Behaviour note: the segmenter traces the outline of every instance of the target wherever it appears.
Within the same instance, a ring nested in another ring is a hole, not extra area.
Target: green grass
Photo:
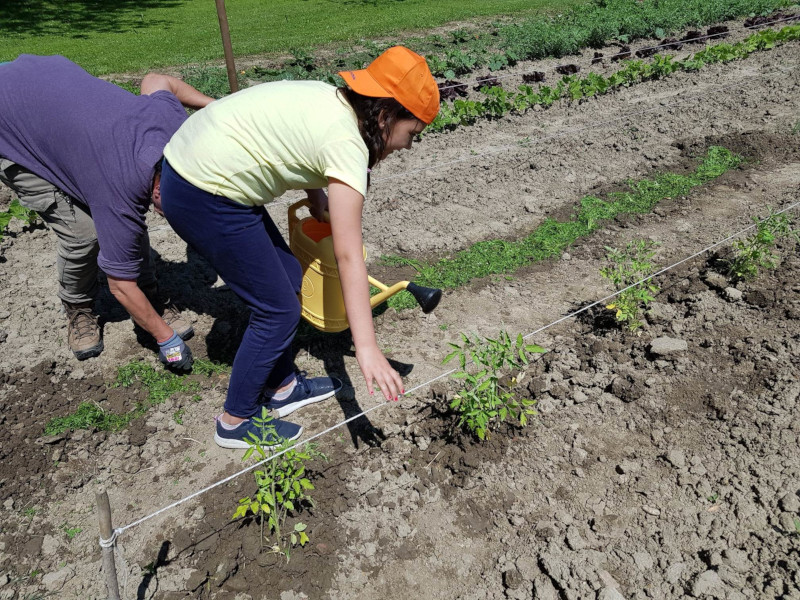
[[[44,435],[57,435],[66,431],[82,429],[94,429],[102,431],[117,431],[124,428],[134,419],[144,414],[152,407],[163,403],[174,394],[199,391],[200,385],[196,378],[192,379],[187,375],[178,375],[160,368],[156,369],[140,360],[119,367],[115,381],[110,384],[111,387],[129,387],[139,381],[148,392],[146,400],[136,405],[131,411],[121,414],[114,413],[104,409],[96,403],[88,402],[81,403],[75,412],[49,421],[45,427]],[[195,359],[193,373],[207,377],[230,373],[230,366],[203,359]],[[184,413],[180,410],[175,413],[180,413],[179,418]]]
[[[98,75],[220,59],[222,52],[217,14],[214,0],[105,0],[26,0],[22,2],[3,2],[0,12],[0,62],[13,59],[20,53],[63,54]],[[274,0],[228,0],[227,11],[234,51],[237,57],[268,52],[285,52],[290,49],[315,47],[333,42],[340,43],[416,29],[429,29],[451,21],[543,10],[554,12],[579,4],[584,0]]]
[[[461,287],[474,279],[511,272],[530,263],[560,256],[575,241],[590,234],[618,215],[647,213],[662,199],[686,195],[694,188],[709,182],[743,163],[741,157],[722,147],[715,146],[710,148],[694,172],[687,175],[667,173],[636,182],[628,181],[630,191],[607,194],[605,198],[594,196],[583,197],[572,218],[561,222],[549,217],[528,236],[519,240],[488,240],[479,242],[449,258],[430,263],[425,263],[394,256],[382,257],[387,264],[414,266],[419,272],[414,281],[420,285],[448,289]],[[389,299],[388,304],[397,309],[411,308],[417,304],[408,292],[402,292]]]

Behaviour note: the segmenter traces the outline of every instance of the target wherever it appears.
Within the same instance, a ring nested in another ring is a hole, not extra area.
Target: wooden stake
[[[231,93],[238,91],[238,83],[229,29],[225,5],[225,0],[215,0],[219,22],[224,52],[227,71]]]
[[[115,563],[113,547],[102,547],[102,569],[105,574],[109,597],[109,600],[120,600],[120,595]],[[96,498],[98,509],[100,529],[100,536],[102,540],[108,540],[112,538],[113,532],[110,503],[107,492],[105,490],[96,494]]]

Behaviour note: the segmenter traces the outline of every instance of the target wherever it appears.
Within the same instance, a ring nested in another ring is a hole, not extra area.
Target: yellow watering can
[[[303,270],[303,277],[300,297],[302,317],[319,330],[327,332],[338,332],[349,328],[333,247],[330,222],[318,222],[314,217],[298,218],[297,209],[310,206],[310,201],[306,198],[291,205],[288,210],[288,219],[290,246],[293,253],[300,263]],[[426,288],[407,281],[398,282],[390,287],[368,276],[369,283],[382,291],[371,297],[371,306],[374,308],[401,290],[406,289],[413,295],[426,315],[434,310],[441,299],[442,291],[438,289]],[[366,248],[363,255],[366,259]]]

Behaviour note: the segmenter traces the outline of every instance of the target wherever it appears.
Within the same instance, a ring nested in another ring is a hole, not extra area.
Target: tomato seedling
[[[606,308],[614,310],[617,322],[624,325],[631,331],[635,331],[643,325],[640,315],[661,289],[650,280],[641,282],[653,272],[654,265],[651,260],[655,254],[655,248],[659,245],[649,240],[638,240],[629,242],[623,251],[607,247],[606,260],[610,263],[599,271],[601,276],[611,281],[619,292],[615,299]]]
[[[782,239],[791,237],[800,242],[797,232],[791,228],[791,222],[787,215],[770,212],[769,216],[762,220],[754,219],[756,226],[756,231],[746,238],[734,241],[732,245],[735,257],[729,263],[729,276],[739,280],[750,280],[758,276],[761,268],[774,269],[777,263],[778,256],[772,252],[775,243]]]
[[[528,398],[518,398],[514,390],[517,380],[511,373],[522,369],[529,361],[529,355],[547,352],[544,348],[534,344],[526,344],[521,334],[513,341],[507,332],[501,331],[497,339],[488,338],[482,339],[475,334],[472,338],[462,333],[462,345],[450,343],[453,351],[446,356],[442,363],[458,358],[461,369],[451,377],[462,381],[461,388],[454,396],[449,407],[458,414],[458,426],[463,427],[483,441],[488,437],[490,429],[509,418],[517,420],[522,427],[526,426],[528,416],[537,414],[533,407],[535,400]]]
[[[314,502],[307,492],[314,490],[314,486],[305,475],[307,461],[326,457],[317,451],[315,444],[305,444],[302,449],[288,449],[291,441],[279,439],[266,406],[262,408],[261,416],[253,416],[252,420],[259,430],[259,436],[250,432],[249,447],[245,452],[242,460],[247,460],[254,456],[259,461],[266,461],[273,452],[286,451],[272,460],[268,460],[263,468],[253,471],[257,489],[254,496],[241,498],[231,519],[244,517],[251,513],[259,523],[261,544],[271,538],[273,552],[282,554],[289,560],[291,547],[304,546],[309,540],[306,523],[295,522],[287,536],[285,524],[289,512],[298,512],[305,506],[313,506]]]

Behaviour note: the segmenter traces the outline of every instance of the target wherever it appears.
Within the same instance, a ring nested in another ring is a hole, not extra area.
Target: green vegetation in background
[[[104,410],[98,404],[89,402],[81,403],[75,413],[55,418],[48,422],[45,428],[45,435],[57,435],[66,431],[82,429],[95,429],[103,431],[117,431],[127,426],[131,421],[144,414],[152,407],[163,403],[174,394],[197,391],[201,388],[197,379],[188,379],[189,375],[178,375],[162,369],[155,369],[142,361],[135,361],[119,368],[116,379],[110,386],[115,387],[129,387],[138,380],[148,391],[147,399],[125,414],[118,414]],[[195,359],[192,373],[207,376],[226,374],[230,372],[230,366],[220,364],[204,359]]]
[[[96,75],[220,59],[223,55],[215,3],[211,0],[69,0],[26,0],[22,2],[5,2],[0,13],[0,62],[13,59],[20,53],[65,55]],[[405,30],[425,30],[451,22],[479,17],[565,10],[582,0],[321,0],[235,0],[226,3],[234,52],[237,57],[268,52],[284,52],[288,49],[316,47],[334,42],[347,43],[363,38],[392,35]]]
[[[641,38],[661,38],[690,26],[698,27],[726,19],[754,14],[767,14],[787,4],[786,0],[660,0],[615,0],[611,1],[595,0],[589,3],[583,3],[567,13],[553,18],[518,17],[513,25],[496,24],[456,29],[446,34],[435,34],[420,38],[405,38],[403,44],[425,56],[434,75],[451,79],[485,68],[495,72],[522,60],[575,54],[587,47],[599,47],[611,41],[628,42]],[[363,67],[394,41],[379,43],[361,40],[357,47],[337,49],[332,58],[322,59],[316,57],[306,49],[291,49],[292,58],[275,68],[252,66],[244,72],[247,78],[260,81],[308,79],[339,83],[337,71]],[[219,67],[201,67],[219,82],[223,90],[227,90],[225,70]]]
[[[675,60],[669,55],[657,55],[649,62],[638,60],[624,61],[622,68],[607,77],[591,72],[585,77],[565,76],[553,87],[541,85],[536,92],[530,85],[522,85],[518,87],[519,92],[510,92],[498,85],[490,87],[486,86],[481,90],[486,97],[485,101],[457,99],[451,103],[444,103],[435,119],[425,131],[435,132],[472,124],[480,119],[498,118],[510,112],[523,113],[533,106],[548,108],[561,99],[577,102],[596,96],[607,94],[621,87],[627,87],[640,82],[668,77],[677,71],[692,72],[702,70],[706,65],[746,58],[754,52],[771,49],[786,42],[800,39],[800,25],[789,25],[777,31],[767,29],[759,32],[736,44],[721,43],[709,46],[684,60]]]
[[[660,201],[666,198],[684,196],[694,188],[709,182],[741,164],[743,158],[722,147],[712,146],[693,174],[685,175],[667,173],[637,182],[627,182],[632,191],[607,194],[605,199],[589,195],[582,199],[575,215],[566,222],[548,218],[528,236],[518,241],[490,240],[479,242],[449,258],[428,264],[395,256],[382,257],[387,264],[413,266],[419,271],[415,281],[419,285],[448,289],[460,287],[475,279],[492,275],[508,273],[531,263],[559,256],[575,241],[590,234],[601,227],[603,223],[619,215],[647,213]],[[416,305],[412,296],[404,291],[389,299],[388,304],[396,309],[410,308]]]
[[[577,9],[563,18],[549,22],[542,20],[530,20],[501,28],[500,35],[505,41],[503,45],[523,59],[536,59],[548,56],[563,56],[576,53],[585,47],[600,48],[606,41],[616,39],[625,43],[644,38],[660,38],[688,27],[694,27],[745,16],[766,14],[778,8],[789,6],[792,2],[785,0],[644,0],[596,0],[590,4]]]

